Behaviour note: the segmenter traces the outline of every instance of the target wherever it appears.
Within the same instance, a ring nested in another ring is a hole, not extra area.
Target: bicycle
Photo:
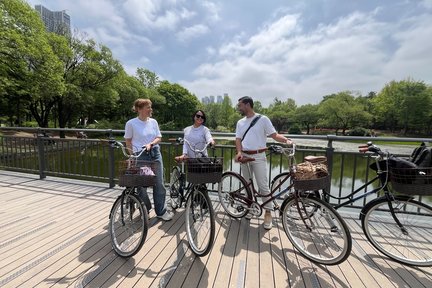
[[[109,215],[109,229],[113,250],[120,256],[126,258],[135,255],[142,247],[145,241],[147,235],[149,224],[149,220],[147,208],[138,195],[137,187],[149,187],[155,185],[154,162],[149,161],[137,160],[141,155],[148,151],[144,148],[136,155],[127,153],[127,149],[121,142],[114,140],[109,140],[109,144],[115,148],[120,148],[127,159],[121,163],[119,179],[119,186],[126,187],[114,202]]]
[[[180,161],[180,166],[173,166],[170,179],[170,192],[171,206],[173,210],[180,208],[184,201],[185,205],[186,225],[187,236],[190,247],[194,254],[200,257],[207,255],[213,246],[215,234],[215,219],[214,210],[209,197],[207,188],[205,183],[214,183],[219,182],[222,174],[222,162],[221,158],[215,157],[205,157],[204,153],[209,143],[204,144],[202,150],[195,147],[185,139],[178,138],[177,142],[183,145],[183,141],[194,151],[198,158],[188,158],[184,161]],[[187,167],[187,174],[185,168],[185,163]]]
[[[280,146],[272,145],[267,148],[272,153],[283,154],[288,157],[289,171],[277,175],[271,182],[270,194],[261,195],[256,191],[252,177],[247,180],[238,173],[230,171],[224,173],[219,184],[218,194],[222,206],[229,215],[235,218],[242,218],[248,213],[260,217],[266,204],[272,201],[275,209],[282,216],[284,231],[295,248],[305,257],[314,262],[327,265],[336,265],[346,260],[350,253],[352,245],[352,240],[347,224],[331,205],[321,199],[315,191],[326,187],[329,178],[325,177],[312,180],[295,180],[295,144],[290,148],[284,148]],[[249,163],[256,159],[243,156],[241,162],[245,164],[251,176]],[[260,205],[256,197],[270,197]],[[277,200],[282,196],[286,196],[280,207]],[[314,161],[319,158],[308,157],[309,161]]]
[[[400,263],[416,266],[432,266],[432,245],[430,239],[432,231],[432,207],[414,199],[413,195],[432,195],[432,168],[396,168],[398,158],[388,152],[384,152],[371,142],[359,147],[359,152],[372,152],[371,157],[375,160],[369,167],[376,172],[376,176],[360,187],[353,190],[350,194],[343,197],[335,197],[324,190],[324,195],[337,200],[350,199],[334,206],[335,210],[375,193],[384,192],[382,196],[368,202],[362,209],[360,213],[361,226],[369,242],[379,251],[390,258]],[[379,182],[378,187],[374,189],[366,191],[366,187],[375,182]],[[363,190],[363,195],[352,197]],[[405,194],[401,195],[393,192]]]

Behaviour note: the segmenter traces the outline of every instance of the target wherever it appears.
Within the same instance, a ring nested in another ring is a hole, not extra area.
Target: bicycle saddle
[[[311,163],[315,163],[327,161],[327,160],[326,156],[319,156],[309,155],[304,157],[304,161],[310,162]]]
[[[240,160],[239,158],[239,162],[244,163],[255,161],[255,158],[249,157],[245,157],[243,156]]]

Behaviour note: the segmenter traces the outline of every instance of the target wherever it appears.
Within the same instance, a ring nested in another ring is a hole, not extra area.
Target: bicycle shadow
[[[405,265],[397,262],[390,258],[377,252],[375,254],[369,253],[365,253],[361,256],[355,254],[350,255],[360,261],[366,268],[375,270],[378,273],[383,275],[397,287],[410,287],[417,286],[432,287],[432,269],[429,267],[421,267]],[[386,264],[380,264],[380,262],[384,262]]]
[[[75,282],[74,286],[79,287],[100,287],[100,282],[104,283],[104,285],[112,286],[118,279],[126,277],[133,277],[134,274],[119,273],[118,267],[113,267],[113,263],[118,263],[119,261],[122,265],[126,263],[133,266],[135,265],[135,258],[124,258],[118,257],[112,249],[110,237],[106,225],[103,232],[88,239],[83,246],[81,246],[77,260],[81,263],[78,267],[89,266],[84,271],[80,270],[77,274],[73,274],[76,269],[71,272],[67,275],[57,278],[48,278],[44,280],[51,284],[68,285]],[[99,284],[93,283],[98,277],[99,283]]]
[[[275,217],[273,219],[273,227],[270,231],[265,229],[262,224],[264,218],[254,218],[247,220],[246,218],[236,219],[226,215],[224,211],[218,211],[216,219],[224,230],[224,235],[226,242],[220,249],[222,254],[229,257],[238,257],[243,250],[247,250],[246,253],[251,253],[252,257],[267,257],[269,254],[273,261],[273,271],[283,269],[288,274],[285,281],[286,287],[304,287],[306,283],[317,283],[323,287],[331,287],[335,285],[342,287],[349,287],[345,280],[340,278],[332,272],[328,270],[326,266],[312,263],[305,258],[301,259],[302,265],[299,264],[298,257],[302,257],[292,246],[288,247],[276,243],[281,242],[280,237],[286,237],[280,220]],[[317,269],[323,270],[325,274],[331,275],[332,282],[317,273]],[[246,272],[244,276],[246,280],[248,273]],[[246,271],[248,265],[246,260]]]

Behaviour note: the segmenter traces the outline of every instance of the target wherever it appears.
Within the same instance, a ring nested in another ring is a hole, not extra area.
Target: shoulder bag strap
[[[244,134],[241,140],[242,141],[243,141],[245,137],[248,132],[256,123],[261,117],[263,115],[259,115],[253,119],[250,125]]]

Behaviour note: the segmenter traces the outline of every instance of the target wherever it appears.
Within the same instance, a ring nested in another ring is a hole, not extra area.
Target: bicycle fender
[[[359,220],[362,220],[365,214],[370,208],[372,206],[376,204],[374,203],[381,201],[381,199],[386,199],[386,196],[383,196],[376,198],[366,204],[362,209],[359,215]],[[398,200],[405,201],[412,199],[413,199],[413,197],[405,195],[398,195],[393,197]]]
[[[115,208],[115,204],[119,199],[119,197],[120,199],[122,195],[119,195],[115,201],[114,202],[114,203],[111,208],[109,215],[109,218],[110,220],[113,212],[114,206]]]
[[[281,203],[280,213],[283,213],[281,212],[285,210],[284,209],[288,202],[293,198],[294,198],[294,195],[292,195],[290,196],[285,198],[282,204]],[[279,214],[281,215],[283,214]]]

